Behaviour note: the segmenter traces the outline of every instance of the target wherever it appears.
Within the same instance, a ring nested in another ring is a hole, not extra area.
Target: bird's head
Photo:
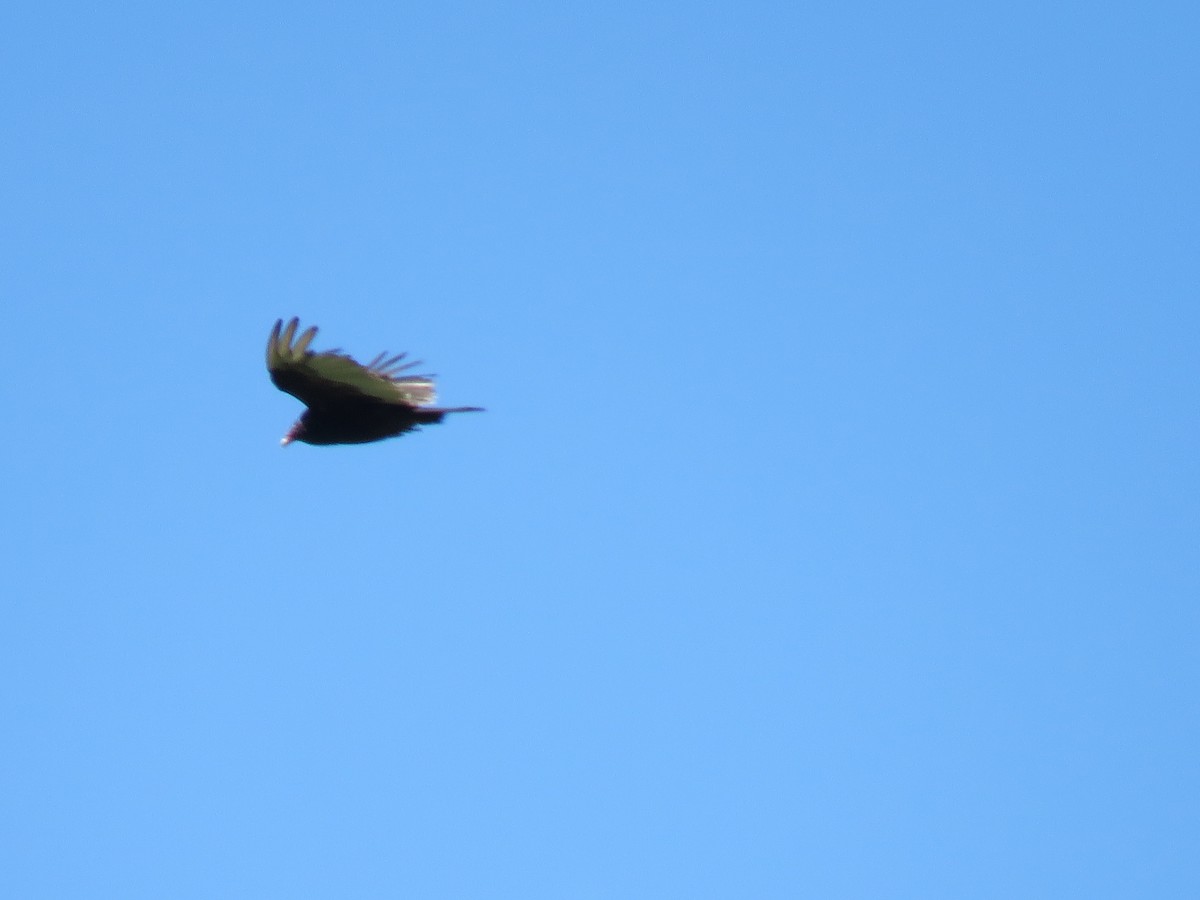
[[[280,441],[281,446],[284,447],[297,440],[303,440],[306,429],[303,417],[296,421]]]

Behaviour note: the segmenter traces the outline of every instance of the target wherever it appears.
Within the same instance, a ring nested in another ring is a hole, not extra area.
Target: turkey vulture
[[[294,340],[300,320],[292,318],[285,327],[282,319],[276,322],[269,336],[266,359],[271,379],[277,388],[296,397],[308,407],[280,442],[284,446],[296,441],[317,445],[366,443],[400,435],[424,424],[439,423],[447,413],[483,411],[475,407],[438,408],[431,405],[436,401],[435,386],[431,376],[398,374],[419,363],[399,364],[406,354],[389,357],[384,351],[365,367],[337,350],[315,353],[308,349],[318,330],[311,326]]]

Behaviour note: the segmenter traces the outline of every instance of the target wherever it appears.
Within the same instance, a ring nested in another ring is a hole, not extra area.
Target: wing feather
[[[308,328],[294,341],[299,324],[298,318],[293,318],[284,326],[282,319],[276,322],[269,336],[266,359],[271,378],[278,388],[295,396],[310,407],[319,407],[339,402],[356,401],[390,403],[417,407],[432,404],[436,399],[435,386],[432,377],[424,375],[397,375],[399,371],[407,369],[414,363],[398,367],[394,365],[406,355],[401,354],[384,362],[386,351],[365,367],[340,351],[312,352],[309,348],[318,331],[315,326]]]
[[[295,358],[301,357],[307,350],[318,331],[317,327],[313,326],[302,333],[291,349],[291,355]]]

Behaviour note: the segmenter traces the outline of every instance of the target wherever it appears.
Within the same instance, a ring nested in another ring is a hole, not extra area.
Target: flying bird
[[[432,405],[437,400],[432,376],[399,374],[420,363],[400,364],[407,354],[390,356],[384,351],[365,366],[337,350],[314,352],[308,349],[318,331],[314,325],[296,337],[299,320],[293,317],[286,325],[279,319],[271,330],[266,353],[267,367],[275,387],[298,398],[308,407],[280,442],[283,447],[295,441],[316,445],[361,444],[398,436],[422,425],[440,423],[447,413],[483,411],[476,407],[439,408]]]

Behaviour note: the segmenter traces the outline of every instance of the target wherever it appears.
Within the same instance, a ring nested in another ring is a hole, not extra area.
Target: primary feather
[[[477,407],[433,408],[437,396],[432,376],[400,374],[420,363],[402,363],[407,354],[390,355],[383,351],[365,366],[337,350],[316,353],[309,349],[318,330],[314,325],[296,336],[300,321],[293,317],[286,325],[278,319],[269,336],[266,355],[267,368],[276,387],[296,397],[309,407],[282,441],[285,445],[294,440],[317,444],[364,443],[402,434],[421,425],[440,422],[446,413],[480,411]]]

